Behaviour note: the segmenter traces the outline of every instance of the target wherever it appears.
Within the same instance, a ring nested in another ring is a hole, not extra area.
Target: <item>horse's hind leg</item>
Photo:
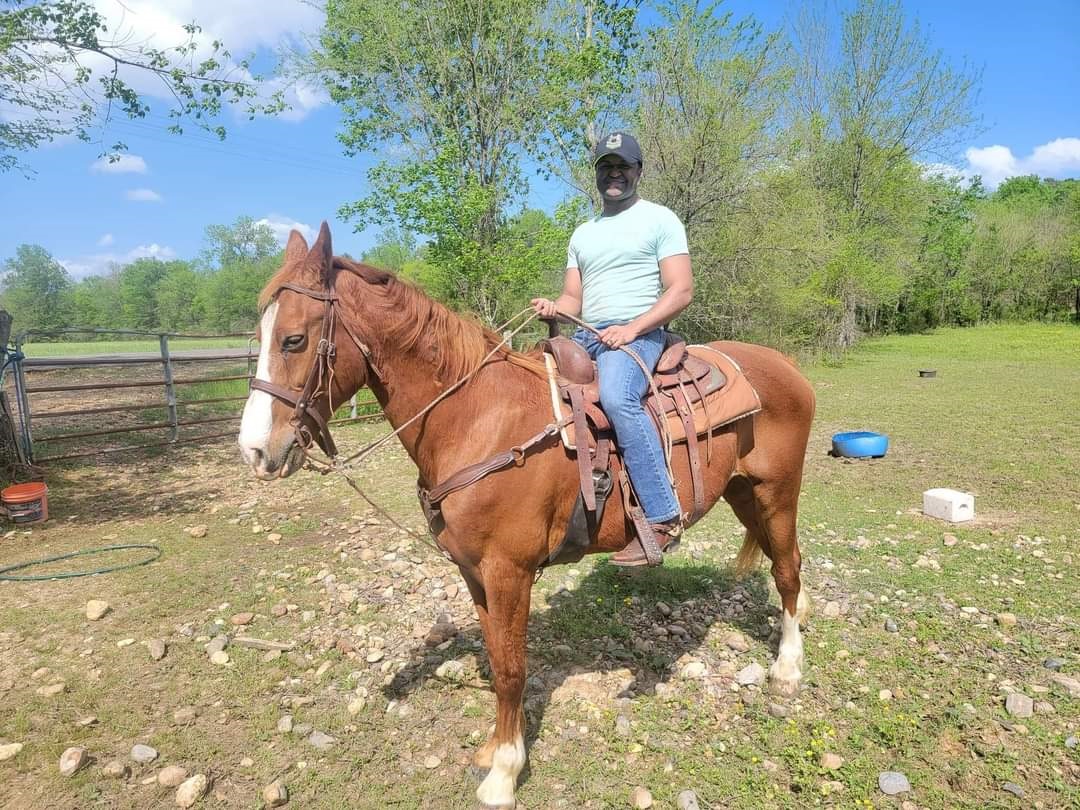
[[[800,578],[801,560],[796,528],[798,481],[762,482],[752,486],[744,479],[734,479],[724,495],[747,530],[747,536],[736,567],[742,571],[750,567],[758,558],[757,548],[772,561],[771,569],[782,606],[781,637],[777,658],[769,672],[771,689],[779,694],[792,695],[797,693],[802,676],[803,656],[800,622],[805,619],[809,602],[802,591]]]
[[[517,778],[525,764],[523,697],[526,677],[526,639],[532,580],[532,574],[508,562],[489,560],[485,562],[482,591],[470,583],[488,650],[496,696],[496,730],[474,760],[478,766],[490,768],[477,791],[477,796],[484,808],[513,808],[516,802],[514,796]]]

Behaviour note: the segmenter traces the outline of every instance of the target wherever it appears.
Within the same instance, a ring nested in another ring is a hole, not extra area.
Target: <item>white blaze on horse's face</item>
[[[242,456],[259,478],[268,479],[288,476],[299,464],[291,430],[274,430],[272,407],[275,398],[263,391],[252,390],[244,407],[239,436],[239,443]],[[260,325],[261,333],[260,353],[255,378],[271,383],[271,352],[273,345],[273,331],[279,304],[275,301],[264,311]]]

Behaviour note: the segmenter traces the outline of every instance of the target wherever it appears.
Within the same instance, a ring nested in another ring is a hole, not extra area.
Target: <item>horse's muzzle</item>
[[[241,454],[244,460],[251,468],[257,478],[268,481],[288,477],[302,466],[304,457],[302,449],[294,442],[290,442],[284,449],[282,453],[274,457],[260,449],[241,446]]]

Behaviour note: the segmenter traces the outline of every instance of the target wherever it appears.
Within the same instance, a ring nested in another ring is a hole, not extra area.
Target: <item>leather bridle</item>
[[[306,452],[314,441],[332,461],[338,452],[326,421],[314,406],[321,396],[327,396],[331,417],[333,412],[331,392],[336,355],[335,328],[339,322],[363,355],[371,373],[381,380],[381,375],[373,361],[370,348],[360,340],[344,319],[338,319],[338,298],[331,275],[325,292],[291,283],[283,283],[279,291],[292,291],[323,302],[324,306],[320,336],[315,352],[315,360],[301,389],[289,388],[256,378],[252,379],[250,387],[255,390],[263,391],[293,407],[293,413],[290,419],[298,444]]]

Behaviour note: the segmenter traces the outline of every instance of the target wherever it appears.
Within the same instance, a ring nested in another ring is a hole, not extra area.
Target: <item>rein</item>
[[[500,332],[527,313],[533,313],[499,341],[473,370],[454,383],[411,418],[394,430],[371,442],[346,458],[341,459],[326,420],[312,406],[324,394],[333,413],[330,385],[333,378],[336,355],[335,328],[339,323],[356,345],[376,378],[383,383],[384,377],[375,363],[370,349],[338,314],[339,299],[331,275],[326,292],[290,283],[281,284],[281,288],[324,302],[324,311],[315,360],[299,393],[279,385],[256,378],[251,381],[251,388],[267,393],[293,407],[290,423],[293,427],[297,444],[305,457],[305,467],[321,474],[339,472],[351,487],[374,509],[397,528],[435,548],[451,561],[452,557],[429,537],[422,536],[402,525],[368,497],[347,472],[348,467],[360,462],[399,434],[468,382],[516,335],[538,316],[528,307],[514,315],[499,328]],[[523,465],[526,452],[547,437],[555,435],[566,425],[561,421],[549,425],[529,439],[481,465],[473,465],[462,472],[485,468],[471,483],[489,473],[513,463]],[[313,443],[318,444],[329,459],[329,463],[313,456],[309,450]],[[443,497],[461,487],[455,487],[444,492]],[[492,466],[496,459],[502,463]]]
[[[348,473],[348,468],[365,459],[470,381],[516,335],[539,316],[529,307],[523,309],[499,327],[502,338],[471,371],[451,385],[417,413],[396,428],[343,459],[339,455],[326,420],[311,406],[325,394],[333,414],[331,391],[336,356],[335,331],[339,323],[360,351],[373,374],[381,383],[385,380],[375,363],[370,349],[338,314],[339,300],[331,274],[325,292],[286,282],[280,288],[324,302],[324,312],[315,360],[299,393],[279,385],[256,378],[251,381],[251,388],[267,393],[294,407],[290,423],[293,427],[297,443],[305,457],[305,467],[323,475],[336,472],[374,509],[398,529],[436,549],[449,561],[457,562],[433,537],[422,536],[400,523],[367,496]],[[525,441],[484,461],[463,468],[429,490],[418,486],[418,494],[431,528],[431,518],[439,502],[452,493],[469,486],[491,473],[511,465],[523,466],[528,450],[556,435],[573,420],[570,416],[547,425]],[[599,336],[599,330],[571,315],[559,311],[556,315]],[[655,391],[651,373],[636,352],[624,346],[619,348],[631,356],[641,368]],[[312,443],[318,444],[330,461],[324,461],[309,453]],[[665,449],[670,477],[670,436],[666,436]],[[504,333],[507,327],[527,314],[526,318],[509,333]]]

